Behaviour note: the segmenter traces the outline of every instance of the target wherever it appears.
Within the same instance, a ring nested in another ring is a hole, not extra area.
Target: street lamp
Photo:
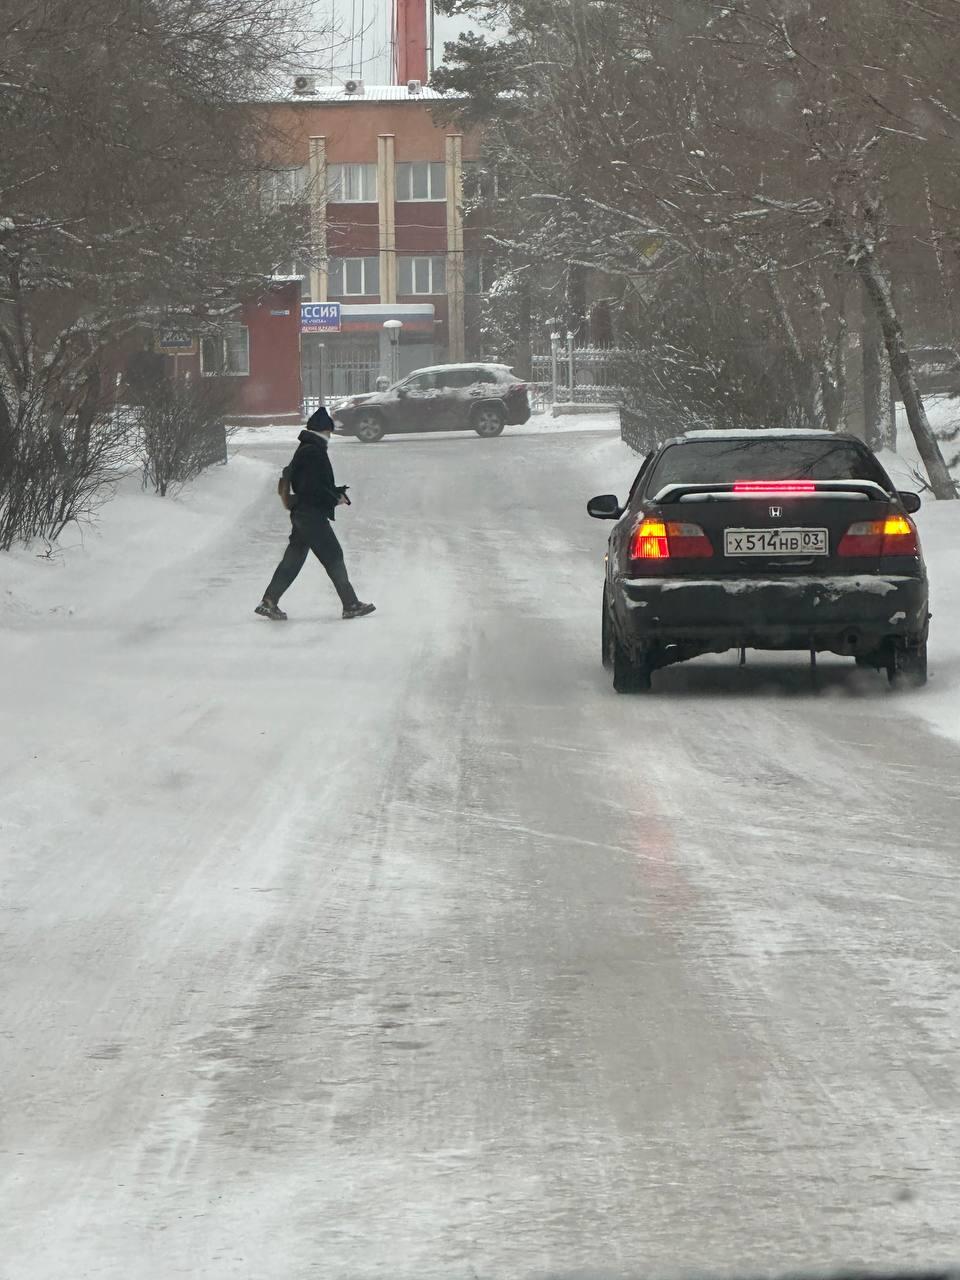
[[[551,361],[551,399],[554,404],[557,400],[558,382],[558,369],[561,334],[555,327],[550,326]]]
[[[401,321],[394,319],[384,321],[383,328],[387,333],[390,342],[391,360],[391,385],[399,380],[399,350],[400,336],[403,325]]]

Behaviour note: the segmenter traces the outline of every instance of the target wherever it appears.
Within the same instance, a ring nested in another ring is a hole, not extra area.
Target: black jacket
[[[333,519],[340,494],[337,488],[329,456],[327,442],[322,435],[310,429],[309,423],[314,423],[317,417],[316,413],[309,421],[308,427],[299,434],[300,443],[290,464],[290,479],[297,507],[310,507],[318,510],[329,519]]]

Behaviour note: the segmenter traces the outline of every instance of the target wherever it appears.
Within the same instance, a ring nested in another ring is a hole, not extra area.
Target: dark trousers
[[[336,590],[344,607],[349,607],[358,603],[358,598],[348,578],[342,549],[329,519],[315,508],[295,508],[291,514],[292,528],[287,548],[263,597],[276,603],[296,578],[305,563],[309,550],[313,552],[321,562]]]

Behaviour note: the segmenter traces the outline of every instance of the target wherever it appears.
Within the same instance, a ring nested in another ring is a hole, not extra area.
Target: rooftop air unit
[[[410,96],[422,96],[423,88],[423,84],[421,80],[417,79],[410,79],[407,84],[407,91]]]
[[[349,79],[344,82],[343,89],[345,94],[349,96],[362,96],[364,93],[364,84],[362,80],[353,79]]]
[[[316,92],[316,77],[308,75],[299,75],[294,78],[293,85],[293,92],[298,95],[313,94]]]

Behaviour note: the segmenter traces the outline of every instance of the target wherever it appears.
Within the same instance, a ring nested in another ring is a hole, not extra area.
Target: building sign
[[[301,303],[301,333],[307,334],[324,333],[339,333],[341,329],[341,303]]]
[[[170,327],[161,329],[158,334],[158,347],[161,352],[174,355],[181,354],[194,354],[196,350],[196,340],[195,335],[184,329]]]

